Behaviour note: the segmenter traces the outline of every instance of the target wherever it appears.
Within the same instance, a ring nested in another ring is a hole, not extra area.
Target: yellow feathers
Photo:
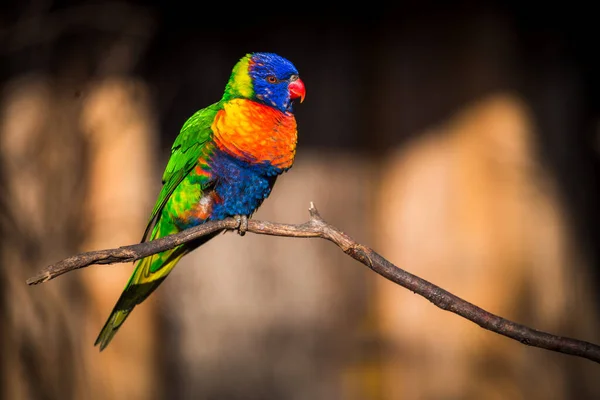
[[[248,73],[249,61],[252,54],[248,54],[240,60],[234,67],[232,73],[233,87],[242,97],[249,98],[253,95],[253,87],[251,79]]]

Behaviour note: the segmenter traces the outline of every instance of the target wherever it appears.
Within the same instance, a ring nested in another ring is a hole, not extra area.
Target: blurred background
[[[92,266],[31,288],[24,281],[48,264],[79,252],[136,243],[140,239],[158,191],[171,144],[185,120],[198,109],[219,100],[234,63],[249,51],[275,51],[295,63],[307,88],[306,102],[295,107],[300,139],[295,167],[282,177],[255,218],[287,223],[307,221],[309,201],[314,201],[325,219],[397,265],[505,318],[552,333],[600,343],[598,293],[600,258],[599,238],[600,64],[597,57],[597,23],[594,13],[573,4],[535,7],[517,2],[491,3],[403,2],[372,15],[302,14],[298,4],[264,4],[224,8],[209,4],[138,1],[7,0],[0,7],[0,397],[8,399],[554,399],[587,399],[600,397],[600,367],[594,362],[526,346],[482,329],[383,279],[326,241],[229,234],[222,235],[185,258],[156,293],[137,309],[103,353],[92,345],[132,271],[132,265]],[[281,9],[281,15],[267,15],[270,6]]]

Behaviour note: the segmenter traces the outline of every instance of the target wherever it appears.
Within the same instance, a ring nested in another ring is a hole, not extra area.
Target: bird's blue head
[[[260,102],[276,108],[283,112],[292,110],[293,100],[298,99],[302,102],[305,96],[305,85],[299,77],[298,72],[294,65],[286,59],[273,53],[261,53],[246,54],[234,67],[223,97],[224,100],[235,98],[246,98]]]

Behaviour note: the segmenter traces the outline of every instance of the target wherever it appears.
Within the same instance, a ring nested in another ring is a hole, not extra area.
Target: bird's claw
[[[248,217],[245,215],[237,215],[233,218],[235,218],[237,223],[238,223],[238,227],[237,229],[240,236],[244,236],[247,231],[248,225]]]

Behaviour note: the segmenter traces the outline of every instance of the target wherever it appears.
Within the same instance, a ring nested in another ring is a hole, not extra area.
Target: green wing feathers
[[[212,140],[212,132],[211,127],[216,114],[221,108],[221,103],[216,103],[199,111],[190,117],[182,127],[178,136],[172,146],[169,160],[164,172],[162,179],[163,186],[153,209],[145,232],[143,236],[142,241],[148,240],[161,211],[172,194],[175,189],[195,166],[199,158],[206,149],[206,144]]]
[[[182,127],[178,136],[174,142],[171,149],[172,154],[166,167],[163,176],[163,183],[168,183],[177,172],[183,170],[191,170],[201,153],[203,145],[212,139],[212,131],[211,127],[215,117],[218,112],[222,107],[221,103],[217,103],[198,111],[190,117]]]
[[[215,116],[221,107],[221,103],[216,103],[195,113],[183,126],[171,149],[171,155],[163,176],[163,184],[142,239],[143,242],[166,236],[178,232],[175,222],[170,220],[170,216],[188,208],[200,199],[204,185],[209,185],[208,181],[199,185],[194,183],[190,173],[198,163],[200,157],[208,155],[211,151],[212,135],[211,127]],[[182,257],[194,248],[207,241],[211,236],[147,257],[138,261],[133,273],[107,321],[101,331],[95,343],[102,350],[108,345],[120,327],[125,321],[136,305],[144,301],[163,281]]]

